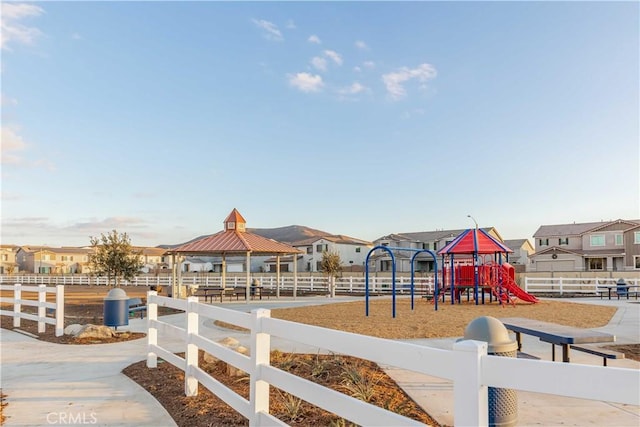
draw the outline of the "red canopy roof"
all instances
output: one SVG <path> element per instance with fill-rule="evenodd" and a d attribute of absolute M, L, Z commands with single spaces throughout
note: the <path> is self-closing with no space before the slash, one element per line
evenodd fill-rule
<path fill-rule="evenodd" d="M 482 229 L 467 229 L 460 234 L 456 238 L 443 248 L 438 251 L 438 255 L 447 254 L 472 254 L 476 253 L 481 254 L 510 253 L 514 251 L 501 243 Z"/>

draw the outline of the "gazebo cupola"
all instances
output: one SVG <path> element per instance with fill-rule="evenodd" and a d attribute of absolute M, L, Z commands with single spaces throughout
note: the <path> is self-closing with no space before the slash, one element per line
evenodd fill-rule
<path fill-rule="evenodd" d="M 227 232 L 231 231 L 240 232 L 246 232 L 246 221 L 238 211 L 234 208 L 225 220 L 224 223 L 224 231 Z"/>

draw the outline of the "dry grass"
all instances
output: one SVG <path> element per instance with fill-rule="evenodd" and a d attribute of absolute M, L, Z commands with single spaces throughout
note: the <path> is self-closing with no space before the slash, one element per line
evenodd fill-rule
<path fill-rule="evenodd" d="M 463 336 L 465 327 L 474 319 L 481 316 L 503 317 L 523 317 L 583 328 L 592 328 L 605 326 L 617 310 L 612 307 L 580 304 L 563 301 L 542 301 L 536 304 L 519 303 L 514 306 L 501 306 L 495 303 L 480 305 L 465 301 L 461 304 L 440 303 L 436 312 L 433 303 L 417 299 L 412 312 L 409 298 L 397 298 L 396 303 L 396 317 L 392 318 L 392 303 L 390 298 L 370 300 L 369 309 L 369 316 L 365 316 L 365 305 L 363 301 L 271 310 L 272 317 L 291 321 L 388 339 L 436 338 Z"/>

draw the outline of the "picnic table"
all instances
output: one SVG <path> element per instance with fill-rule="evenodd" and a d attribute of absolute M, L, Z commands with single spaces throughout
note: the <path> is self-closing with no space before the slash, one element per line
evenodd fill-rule
<path fill-rule="evenodd" d="M 503 318 L 499 319 L 507 329 L 515 332 L 519 352 L 521 349 L 521 334 L 525 334 L 538 337 L 542 341 L 547 342 L 552 344 L 552 360 L 555 360 L 555 346 L 558 345 L 562 346 L 563 354 L 563 362 L 570 362 L 570 351 L 571 345 L 578 344 L 610 342 L 615 342 L 615 335 L 607 333 L 580 328 L 562 325 L 531 319 L 517 318 Z"/>
<path fill-rule="evenodd" d="M 604 290 L 607 290 L 608 299 L 611 300 L 612 294 L 612 290 L 616 291 L 617 298 L 620 299 L 620 296 L 626 296 L 626 299 L 629 299 L 629 295 L 634 292 L 635 296 L 635 299 L 638 299 L 638 293 L 640 293 L 638 290 L 640 287 L 639 285 L 630 285 L 624 284 L 626 285 L 598 285 L 597 287 L 598 291 L 603 291 L 599 293 L 602 300 Z M 635 292 L 630 291 L 630 289 L 635 289 Z"/>

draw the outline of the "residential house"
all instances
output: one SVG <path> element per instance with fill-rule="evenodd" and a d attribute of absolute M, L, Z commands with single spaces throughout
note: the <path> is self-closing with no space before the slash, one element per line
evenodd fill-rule
<path fill-rule="evenodd" d="M 15 245 L 0 245 L 0 274 L 12 274 L 18 271 L 18 266 L 16 257 L 19 247 Z"/>
<path fill-rule="evenodd" d="M 411 272 L 411 260 L 417 250 L 430 250 L 435 254 L 462 233 L 465 229 L 441 230 L 392 234 L 378 238 L 374 242 L 374 246 L 386 246 L 390 248 L 405 248 L 410 250 L 391 249 L 396 263 L 396 273 L 404 273 Z M 369 271 L 378 272 L 391 272 L 393 263 L 391 257 L 387 251 L 377 250 L 370 258 Z M 426 252 L 422 252 L 415 257 L 414 271 L 424 273 L 434 271 L 435 265 L 433 256 Z M 481 228 L 493 237 L 502 242 L 502 238 L 494 227 Z"/>
<path fill-rule="evenodd" d="M 195 273 L 193 272 L 204 273 L 213 272 L 213 267 L 212 262 L 207 260 L 196 257 L 186 257 L 186 259 L 182 262 L 181 266 L 183 272 L 188 272 Z"/>
<path fill-rule="evenodd" d="M 328 235 L 326 236 L 317 236 L 296 242 L 291 243 L 292 246 L 304 252 L 302 255 L 296 255 L 297 269 L 298 272 L 318 272 L 322 270 L 321 266 L 322 256 L 323 252 L 336 253 L 339 255 L 344 272 L 362 272 L 368 251 L 373 247 L 373 243 L 343 235 Z M 293 254 L 280 258 L 280 271 L 284 272 L 293 271 Z M 265 270 L 269 272 L 275 271 L 277 262 L 275 257 L 271 257 L 265 261 Z"/>
<path fill-rule="evenodd" d="M 88 262 L 91 249 L 87 248 L 69 247 L 56 248 L 41 246 L 21 246 L 16 253 L 16 261 L 20 272 L 44 274 L 63 274 L 86 273 L 88 270 Z"/>
<path fill-rule="evenodd" d="M 627 220 L 619 219 L 611 221 L 550 225 L 541 225 L 534 235 L 535 243 L 535 253 L 530 257 L 531 263 L 528 271 L 543 272 L 574 271 L 621 271 L 640 270 L 640 220 Z"/>
<path fill-rule="evenodd" d="M 143 263 L 142 272 L 151 273 L 169 269 L 170 265 L 165 259 L 165 255 L 168 249 L 156 247 L 132 247 L 133 250 L 140 253 L 140 258 Z"/>
<path fill-rule="evenodd" d="M 517 272 L 525 272 L 527 267 L 530 263 L 529 256 L 535 252 L 535 250 L 529 239 L 512 239 L 510 240 L 505 240 L 504 243 L 507 247 L 513 250 L 513 253 L 509 254 L 509 263 L 514 266 Z"/>

